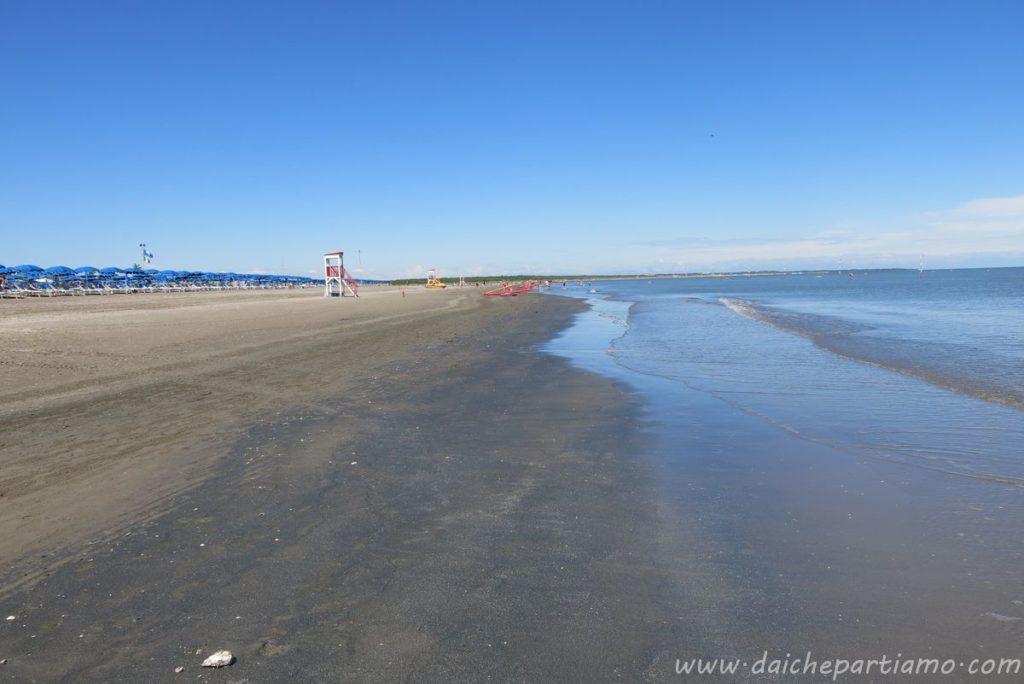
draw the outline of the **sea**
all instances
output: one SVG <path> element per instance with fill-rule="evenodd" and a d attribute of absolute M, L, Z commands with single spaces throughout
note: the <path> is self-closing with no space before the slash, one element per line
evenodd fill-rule
<path fill-rule="evenodd" d="M 656 464 L 665 524 L 675 530 L 665 552 L 699 594 L 722 599 L 699 604 L 687 617 L 695 629 L 722 635 L 722 649 L 793 651 L 812 647 L 835 655 L 946 654 L 968 662 L 979 654 L 1024 657 L 1024 333 L 1024 268 L 941 270 L 865 270 L 789 274 L 662 278 L 555 283 L 547 292 L 584 300 L 589 308 L 543 349 L 581 368 L 611 377 L 643 399 L 647 411 L 640 429 L 650 434 L 650 452 L 629 456 Z M 960 671 L 947 681 L 973 679 Z"/>

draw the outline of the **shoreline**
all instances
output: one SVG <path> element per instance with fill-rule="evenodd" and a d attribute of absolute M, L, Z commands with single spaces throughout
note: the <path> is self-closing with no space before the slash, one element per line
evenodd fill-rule
<path fill-rule="evenodd" d="M 538 350 L 538 345 L 566 326 L 582 305 L 560 298 L 521 297 L 509 302 L 483 300 L 475 290 L 473 301 L 374 333 L 366 326 L 370 341 L 404 335 L 411 338 L 374 363 L 348 368 L 347 382 L 317 396 L 273 404 L 256 419 L 236 416 L 237 429 L 200 445 L 192 483 L 167 497 L 163 506 L 92 545 L 62 564 L 38 558 L 34 582 L 0 592 L 5 613 L 18 616 L 4 625 L 3 677 L 50 679 L 61 676 L 81 681 L 138 681 L 170 678 L 178 665 L 197 674 L 200 650 L 232 649 L 239 663 L 210 679 L 382 681 L 512 679 L 546 680 L 668 677 L 670 655 L 683 637 L 673 616 L 680 610 L 658 548 L 659 513 L 651 469 L 641 455 L 646 447 L 641 404 L 624 387 Z M 317 359 L 332 352 L 304 339 L 292 340 L 294 368 L 325 369 Z M 221 374 L 247 376 L 254 370 L 247 364 L 222 368 Z"/>
<path fill-rule="evenodd" d="M 754 411 L 729 392 L 702 381 L 699 368 L 683 376 L 676 366 L 637 365 L 637 357 L 652 348 L 668 357 L 649 335 L 664 318 L 651 318 L 653 307 L 641 310 L 622 339 L 624 310 L 635 305 L 623 297 L 602 300 L 548 348 L 583 368 L 626 383 L 643 397 L 654 443 L 649 450 L 659 485 L 656 499 L 665 507 L 662 551 L 680 576 L 679 586 L 708 599 L 705 606 L 697 602 L 686 615 L 687 631 L 721 635 L 729 647 L 695 650 L 687 643 L 682 657 L 740 656 L 750 663 L 765 652 L 774 661 L 811 652 L 821 659 L 871 660 L 885 656 L 934 657 L 966 663 L 985 658 L 1016 658 L 1021 630 L 1019 523 L 1024 517 L 1018 486 L 927 467 L 927 463 L 899 460 L 867 442 L 843 441 L 838 430 L 824 436 L 777 420 L 797 403 L 790 387 L 781 392 L 764 391 Z M 945 407 L 951 422 L 958 415 L 1006 415 L 1007 409 L 835 355 L 785 331 L 765 326 L 750 329 L 759 350 L 784 350 L 806 368 L 819 369 L 814 380 L 829 379 L 825 387 L 897 387 L 904 402 Z M 668 328 L 665 335 L 682 334 L 697 354 L 703 351 L 701 336 Z M 948 434 L 929 430 L 933 450 L 952 443 Z M 880 431 L 888 427 L 870 413 L 852 415 Z M 949 681 L 974 681 L 963 667 L 948 676 Z M 611 339 L 625 359 L 613 360 L 607 353 Z M 867 377 L 845 385 L 832 377 L 846 378 Z M 902 429 L 910 414 L 895 413 Z M 725 347 L 724 357 L 737 356 L 736 348 Z M 689 314 L 717 332 L 710 320 Z M 735 373 L 750 370 L 734 361 Z M 919 431 L 931 426 L 914 422 Z"/>

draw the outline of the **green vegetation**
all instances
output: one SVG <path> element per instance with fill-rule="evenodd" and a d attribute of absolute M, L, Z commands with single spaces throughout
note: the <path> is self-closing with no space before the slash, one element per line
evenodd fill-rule
<path fill-rule="evenodd" d="M 683 273 L 599 275 L 513 275 L 469 276 L 465 278 L 467 284 L 496 284 L 504 282 L 519 282 L 533 280 L 568 281 L 580 281 L 630 279 L 724 277 L 806 274 L 823 274 L 837 272 L 833 270 L 815 270 L 787 271 L 765 270 L 755 271 L 712 273 L 702 272 Z M 426 284 L 426 278 L 414 278 L 412 279 L 399 279 L 390 281 L 391 285 L 412 286 Z M 452 277 L 440 277 L 444 283 L 450 286 L 459 284 L 458 276 Z"/>
<path fill-rule="evenodd" d="M 570 275 L 495 275 L 491 276 L 467 276 L 465 279 L 468 284 L 482 283 L 520 282 L 534 280 L 591 280 L 601 278 L 607 279 L 612 276 Z M 399 279 L 390 281 L 392 285 L 425 285 L 426 278 L 416 278 L 412 279 Z M 456 277 L 441 277 L 442 281 L 449 286 L 458 284 L 460 278 Z M 634 278 L 643 276 L 614 276 L 618 278 Z"/>

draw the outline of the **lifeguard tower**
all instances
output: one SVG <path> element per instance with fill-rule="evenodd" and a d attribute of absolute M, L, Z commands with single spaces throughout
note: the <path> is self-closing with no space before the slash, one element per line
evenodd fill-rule
<path fill-rule="evenodd" d="M 446 285 L 437 275 L 435 269 L 429 269 L 427 275 L 427 279 L 425 287 L 429 289 L 445 289 Z"/>
<path fill-rule="evenodd" d="M 338 251 L 324 254 L 325 297 L 343 297 L 349 295 L 358 298 L 358 283 L 344 267 L 343 258 L 345 253 Z"/>

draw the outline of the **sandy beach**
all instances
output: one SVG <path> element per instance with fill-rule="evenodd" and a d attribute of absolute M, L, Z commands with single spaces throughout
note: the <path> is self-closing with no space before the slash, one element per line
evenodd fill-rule
<path fill-rule="evenodd" d="M 0 456 L 0 609 L 12 619 L 0 624 L 3 681 L 169 681 L 177 667 L 210 681 L 430 681 L 630 679 L 670 674 L 668 656 L 681 636 L 674 626 L 674 591 L 657 553 L 657 511 L 649 468 L 633 457 L 643 439 L 639 405 L 613 382 L 533 351 L 581 309 L 579 302 L 537 295 L 486 301 L 477 290 L 429 291 L 370 291 L 358 300 L 325 300 L 315 291 L 110 297 L 5 303 L 0 312 L 0 344 L 4 348 Z M 238 663 L 222 671 L 199 670 L 201 659 L 217 649 L 231 649 Z"/>
<path fill-rule="evenodd" d="M 151 515 L 166 498 L 200 480 L 210 467 L 213 444 L 230 440 L 267 410 L 358 389 L 363 371 L 398 359 L 420 347 L 441 344 L 474 324 L 483 311 L 473 293 L 432 293 L 379 288 L 356 300 L 327 301 L 314 290 L 300 290 L 117 296 L 5 302 L 0 313 L 3 382 L 0 386 L 0 418 L 3 422 L 0 525 L 6 530 L 0 543 L 0 558 L 15 559 L 38 555 Z M 21 576 L 30 579 L 39 567 Z"/>
<path fill-rule="evenodd" d="M 487 299 L 475 288 L 434 291 L 380 287 L 357 299 L 325 300 L 317 289 L 11 300 L 0 305 L 0 662 L 0 682 L 145 682 L 197 678 L 210 682 L 663 681 L 676 679 L 677 658 L 745 658 L 729 681 L 761 681 L 753 666 L 760 654 L 869 659 L 900 654 L 962 662 L 948 681 L 974 681 L 965 668 L 977 658 L 1014 658 L 1021 633 L 1019 489 L 999 480 L 921 468 L 801 436 L 668 376 L 635 372 L 615 360 L 677 363 L 707 335 L 714 350 L 751 341 L 797 364 L 786 374 L 749 368 L 709 365 L 726 380 L 769 387 L 781 377 L 797 382 L 800 367 L 841 374 L 826 390 L 870 393 L 898 382 L 877 368 L 851 364 L 771 328 L 762 329 L 723 306 L 688 304 L 712 323 L 695 324 L 670 305 L 656 327 L 633 308 L 631 336 L 618 341 L 630 303 L 540 295 Z M 902 405 L 907 395 L 948 421 L 985 415 L 988 427 L 969 436 L 975 466 L 987 445 L 997 457 L 1021 424 L 1010 410 L 914 383 L 890 395 Z M 806 391 L 730 393 L 778 412 L 796 406 Z M 629 356 L 630 344 L 659 333 L 686 344 L 671 355 Z M 203 658 L 225 648 L 238 660 L 223 670 L 201 669 Z M 830 415 L 855 419 L 848 402 Z M 859 421 L 883 430 L 886 423 L 867 415 Z M 924 421 L 900 416 L 894 429 Z M 942 441 L 951 455 L 956 431 Z M 991 461 L 1011 473 L 1014 462 Z"/>

